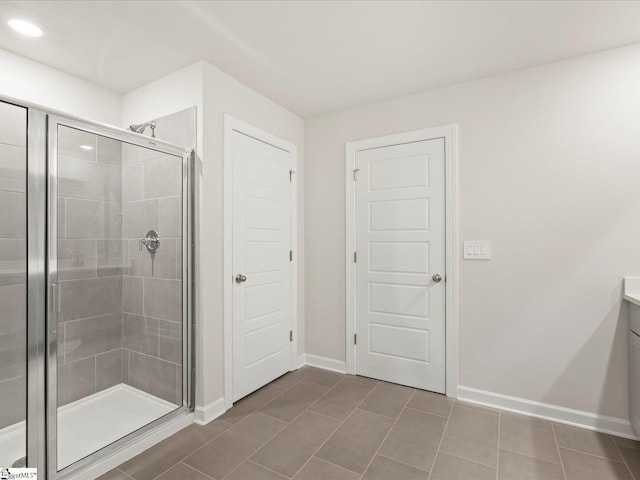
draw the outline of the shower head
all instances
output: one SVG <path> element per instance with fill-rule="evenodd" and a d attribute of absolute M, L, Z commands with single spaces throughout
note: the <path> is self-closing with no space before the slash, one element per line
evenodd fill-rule
<path fill-rule="evenodd" d="M 130 125 L 129 128 L 134 132 L 142 134 L 145 130 L 148 125 L 151 129 L 151 137 L 155 138 L 155 135 L 156 121 L 154 120 L 139 124 Z"/>

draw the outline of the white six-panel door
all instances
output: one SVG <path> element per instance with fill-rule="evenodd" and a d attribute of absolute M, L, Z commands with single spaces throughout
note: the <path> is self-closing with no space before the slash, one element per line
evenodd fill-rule
<path fill-rule="evenodd" d="M 233 402 L 268 383 L 291 369 L 291 349 L 290 332 L 292 324 L 291 301 L 292 297 L 290 249 L 291 245 L 291 187 L 290 180 L 291 158 L 288 152 L 238 132 L 234 131 L 232 136 L 233 176 L 233 279 L 224 279 L 233 282 L 232 296 L 233 316 Z"/>
<path fill-rule="evenodd" d="M 358 151 L 356 155 L 355 218 L 355 241 L 357 256 L 355 275 L 355 329 L 357 340 L 355 357 L 357 374 L 437 392 L 445 393 L 445 171 L 444 138 Z"/>

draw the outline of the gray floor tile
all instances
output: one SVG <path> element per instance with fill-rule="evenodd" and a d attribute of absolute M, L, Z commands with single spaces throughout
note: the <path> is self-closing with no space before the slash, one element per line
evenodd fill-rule
<path fill-rule="evenodd" d="M 294 385 L 288 390 L 267 404 L 260 408 L 261 412 L 284 421 L 290 422 L 307 408 L 320 397 L 329 390 L 329 387 L 315 383 L 304 380 Z"/>
<path fill-rule="evenodd" d="M 178 479 L 183 480 L 212 480 L 212 477 L 206 475 L 202 473 L 183 463 L 179 463 L 157 478 L 156 480 L 174 480 Z"/>
<path fill-rule="evenodd" d="M 361 410 L 355 410 L 351 415 L 322 447 L 316 456 L 362 475 L 393 424 L 393 420 L 389 418 Z"/>
<path fill-rule="evenodd" d="M 498 434 L 498 416 L 474 409 L 470 409 L 456 404 L 453 409 L 446 429 L 441 447 L 441 451 L 493 467 L 497 466 Z"/>
<path fill-rule="evenodd" d="M 293 480 L 359 480 L 361 477 L 357 474 L 343 468 L 324 461 L 314 457 L 296 474 Z"/>
<path fill-rule="evenodd" d="M 625 464 L 611 460 L 590 455 L 562 448 L 559 449 L 567 480 L 633 480 Z"/>
<path fill-rule="evenodd" d="M 232 425 L 225 422 L 217 420 L 205 426 L 192 425 L 154 446 L 118 467 L 122 471 L 137 480 L 151 480 L 171 467 L 186 457 L 212 439 L 221 434 Z"/>
<path fill-rule="evenodd" d="M 425 391 L 416 390 L 407 405 L 407 407 L 446 417 L 448 417 L 454 404 L 454 400 L 443 395 Z"/>
<path fill-rule="evenodd" d="M 259 413 L 253 413 L 233 427 L 184 460 L 186 464 L 216 479 L 222 478 L 246 460 L 267 441 L 287 425 L 286 423 L 275 418 Z"/>
<path fill-rule="evenodd" d="M 320 370 L 312 373 L 310 376 L 306 377 L 306 380 L 312 382 L 321 384 L 327 386 L 332 387 L 342 380 L 345 375 L 340 373 L 322 370 Z"/>
<path fill-rule="evenodd" d="M 288 477 L 292 477 L 311 457 L 322 444 L 340 425 L 340 421 L 309 412 L 305 412 L 279 433 L 250 458 L 251 460 L 259 464 Z"/>
<path fill-rule="evenodd" d="M 341 420 L 345 419 L 372 390 L 373 385 L 369 385 L 359 382 L 347 381 L 343 380 L 311 406 L 310 410 L 325 415 Z"/>
<path fill-rule="evenodd" d="M 633 448 L 621 447 L 620 445 L 619 449 L 629 469 L 636 480 L 640 480 L 640 451 Z"/>
<path fill-rule="evenodd" d="M 388 480 L 392 479 L 397 480 L 427 480 L 428 472 L 379 456 L 375 456 L 362 478 L 362 480 Z"/>
<path fill-rule="evenodd" d="M 564 476 L 562 466 L 558 463 L 553 463 L 511 452 L 505 450 L 501 450 L 499 455 L 498 476 L 498 480 L 564 480 Z"/>
<path fill-rule="evenodd" d="M 383 415 L 393 418 L 397 418 L 411 396 L 414 390 L 408 387 L 385 383 L 378 383 L 373 390 L 359 406 L 359 408 Z"/>
<path fill-rule="evenodd" d="M 114 469 L 99 477 L 97 480 L 131 480 L 132 478 L 121 471 L 117 469 Z"/>
<path fill-rule="evenodd" d="M 526 416 L 513 414 L 505 412 L 501 412 L 500 423 L 500 448 L 550 462 L 556 463 L 560 463 L 556 442 L 551 422 Z"/>
<path fill-rule="evenodd" d="M 499 415 L 500 411 L 496 409 L 480 405 L 462 400 L 456 400 L 456 404 L 467 408 L 476 410 L 481 412 L 488 413 L 495 415 Z"/>
<path fill-rule="evenodd" d="M 230 474 L 226 479 L 231 480 L 286 480 L 287 477 L 282 476 L 250 461 L 246 461 Z"/>
<path fill-rule="evenodd" d="M 442 438 L 447 420 L 442 417 L 415 410 L 406 409 L 401 414 L 383 444 L 379 452 L 383 456 L 427 471 L 431 469 L 435 457 Z"/>
<path fill-rule="evenodd" d="M 286 391 L 286 389 L 275 384 L 271 383 L 233 404 L 232 407 L 219 418 L 230 423 L 236 423 L 277 397 Z"/>
<path fill-rule="evenodd" d="M 495 480 L 497 474 L 495 469 L 464 459 L 441 452 L 439 452 L 429 480 Z"/>
<path fill-rule="evenodd" d="M 570 449 L 618 461 L 623 461 L 614 443 L 613 438 L 609 435 L 571 426 L 556 424 L 552 424 L 556 434 L 558 446 Z"/>
<path fill-rule="evenodd" d="M 315 372 L 320 370 L 312 367 L 304 366 L 295 371 L 286 374 L 271 382 L 271 385 L 274 385 L 278 387 L 287 389 L 298 383 Z"/>
<path fill-rule="evenodd" d="M 617 446 L 622 447 L 638 450 L 640 450 L 640 442 L 635 440 L 619 437 L 613 437 L 614 442 Z"/>

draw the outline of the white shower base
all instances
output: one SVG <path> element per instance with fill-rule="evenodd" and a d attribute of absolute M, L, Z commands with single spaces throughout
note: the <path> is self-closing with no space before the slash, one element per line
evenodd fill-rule
<path fill-rule="evenodd" d="M 58 470 L 68 466 L 178 408 L 179 407 L 128 385 L 120 384 L 84 398 L 60 408 L 58 412 Z M 9 466 L 16 460 L 24 455 L 25 421 L 0 430 L 0 467 Z"/>

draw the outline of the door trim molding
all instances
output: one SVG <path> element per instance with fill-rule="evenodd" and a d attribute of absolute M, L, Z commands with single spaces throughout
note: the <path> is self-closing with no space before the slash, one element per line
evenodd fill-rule
<path fill-rule="evenodd" d="M 232 291 L 233 271 L 232 267 L 233 249 L 233 237 L 232 233 L 233 219 L 233 193 L 232 189 L 233 173 L 232 138 L 234 131 L 248 136 L 288 152 L 291 158 L 294 172 L 298 172 L 298 161 L 297 146 L 241 120 L 224 113 L 224 197 L 223 228 L 224 232 L 223 245 L 223 302 L 224 376 L 224 403 L 225 409 L 229 409 L 233 404 L 233 354 L 232 350 L 233 340 Z M 291 342 L 290 363 L 290 371 L 297 369 L 298 355 L 297 349 L 298 327 L 298 271 L 298 255 L 299 251 L 297 243 L 298 222 L 297 175 L 293 175 L 291 193 L 291 242 L 293 253 L 291 280 L 292 293 L 291 306 L 291 326 L 294 341 Z"/>
<path fill-rule="evenodd" d="M 356 374 L 355 347 L 352 340 L 355 330 L 355 267 L 352 254 L 355 250 L 355 185 L 353 179 L 356 155 L 359 151 L 413 142 L 444 138 L 445 144 L 445 263 L 446 267 L 445 304 L 445 379 L 447 396 L 457 398 L 458 382 L 458 250 L 457 163 L 457 125 L 453 124 L 402 133 L 347 142 L 345 148 L 346 220 L 346 254 L 345 258 L 346 280 L 346 373 Z"/>

